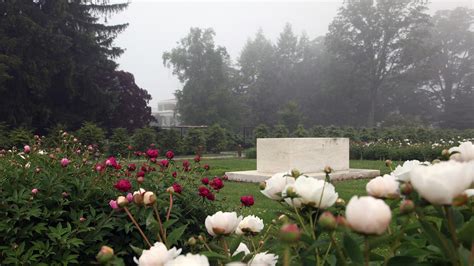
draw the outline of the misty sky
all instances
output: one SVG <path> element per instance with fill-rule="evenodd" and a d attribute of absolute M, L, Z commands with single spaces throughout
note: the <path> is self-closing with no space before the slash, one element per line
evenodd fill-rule
<path fill-rule="evenodd" d="M 112 24 L 128 22 L 130 24 L 126 31 L 119 35 L 115 42 L 118 46 L 126 49 L 125 53 L 118 59 L 120 69 L 133 73 L 137 84 L 148 91 L 153 98 L 149 105 L 155 110 L 157 101 L 173 98 L 174 91 L 182 87 L 178 80 L 173 76 L 171 70 L 164 67 L 162 61 L 162 54 L 176 46 L 176 42 L 185 36 L 191 27 L 212 27 L 216 33 L 215 40 L 216 44 L 226 47 L 233 61 L 235 61 L 249 37 L 253 37 L 259 28 L 263 30 L 266 36 L 273 41 L 277 39 L 285 23 L 289 22 L 293 27 L 294 32 L 298 34 L 304 31 L 311 38 L 326 34 L 329 25 L 343 1 L 339 0 L 281 1 L 239 1 L 223 0 L 219 1 L 179 0 L 172 1 L 150 0 L 131 0 L 131 4 L 127 10 L 113 16 L 108 22 Z M 430 13 L 440 9 L 449 9 L 459 6 L 474 8 L 474 0 L 432 0 L 430 6 Z"/>

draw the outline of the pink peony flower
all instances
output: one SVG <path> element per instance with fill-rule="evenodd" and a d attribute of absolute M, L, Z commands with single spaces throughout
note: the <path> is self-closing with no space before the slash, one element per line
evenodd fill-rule
<path fill-rule="evenodd" d="M 132 193 L 128 193 L 126 196 L 126 197 L 130 204 L 133 200 L 133 194 Z"/>
<path fill-rule="evenodd" d="M 29 153 L 31 152 L 31 149 L 29 145 L 25 145 L 24 148 L 24 153 L 28 154 Z"/>
<path fill-rule="evenodd" d="M 211 167 L 207 164 L 206 163 L 203 167 L 207 172 L 210 168 Z"/>
<path fill-rule="evenodd" d="M 224 183 L 223 182 L 220 178 L 216 177 L 208 184 L 215 190 L 219 190 L 224 187 Z"/>
<path fill-rule="evenodd" d="M 197 163 L 201 161 L 201 157 L 198 155 L 197 154 L 194 158 L 194 161 Z"/>
<path fill-rule="evenodd" d="M 172 175 L 175 179 L 177 177 L 177 173 L 175 170 L 172 174 Z"/>
<path fill-rule="evenodd" d="M 210 191 L 207 187 L 201 186 L 198 188 L 199 194 L 199 196 L 203 197 L 207 197 L 211 192 Z"/>
<path fill-rule="evenodd" d="M 169 165 L 169 161 L 167 160 L 161 160 L 159 164 L 162 168 L 167 168 Z"/>
<path fill-rule="evenodd" d="M 33 188 L 31 191 L 32 194 L 35 195 L 40 191 L 36 188 Z"/>
<path fill-rule="evenodd" d="M 131 171 L 135 171 L 136 169 L 136 164 L 132 164 L 134 163 L 128 165 L 128 170 Z"/>
<path fill-rule="evenodd" d="M 167 151 L 165 155 L 167 159 L 171 160 L 172 159 L 174 158 L 174 152 L 170 150 L 168 151 Z"/>
<path fill-rule="evenodd" d="M 130 181 L 127 179 L 121 179 L 113 186 L 118 190 L 124 192 L 126 192 L 130 190 L 132 186 L 131 185 Z"/>
<path fill-rule="evenodd" d="M 70 160 L 66 158 L 62 158 L 64 159 L 61 159 L 60 163 L 62 167 L 67 167 L 70 162 Z"/>
<path fill-rule="evenodd" d="M 176 183 L 175 182 L 172 186 L 175 192 L 179 194 L 181 194 L 182 190 L 182 188 L 180 184 Z"/>
<path fill-rule="evenodd" d="M 116 200 L 110 200 L 109 202 L 109 206 L 113 209 L 117 209 L 119 208 L 118 204 Z"/>
<path fill-rule="evenodd" d="M 146 155 L 150 158 L 157 158 L 159 155 L 159 153 L 157 149 L 149 149 L 146 151 Z"/>
<path fill-rule="evenodd" d="M 108 166 L 116 168 L 118 164 L 115 158 L 115 157 L 112 156 L 110 157 L 105 161 L 105 165 Z"/>
<path fill-rule="evenodd" d="M 249 196 L 242 196 L 240 199 L 241 202 L 243 206 L 248 207 L 252 206 L 253 204 L 254 206 L 254 197 L 251 195 L 247 195 Z"/>
<path fill-rule="evenodd" d="M 205 177 L 201 179 L 201 181 L 204 185 L 208 185 L 209 183 L 209 178 Z"/>

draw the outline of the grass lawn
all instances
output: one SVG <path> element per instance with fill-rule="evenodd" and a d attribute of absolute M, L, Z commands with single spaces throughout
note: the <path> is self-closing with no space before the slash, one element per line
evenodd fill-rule
<path fill-rule="evenodd" d="M 255 205 L 250 208 L 244 208 L 241 212 L 245 215 L 254 214 L 264 219 L 265 223 L 268 223 L 275 218 L 278 212 L 286 209 L 278 203 L 267 198 L 260 192 L 259 185 L 254 183 L 250 183 L 227 181 L 221 193 L 220 197 L 225 198 L 224 204 L 224 208 L 230 211 L 240 207 L 240 197 L 246 195 L 253 195 L 255 199 Z M 256 159 L 216 159 L 214 160 L 206 160 L 202 162 L 211 165 L 211 175 L 222 176 L 226 171 L 256 170 Z M 340 181 L 334 184 L 340 197 L 347 201 L 354 195 L 366 195 L 365 186 L 368 181 L 367 179 L 360 179 L 356 180 Z M 388 174 L 389 170 L 385 165 L 385 161 L 374 161 L 350 160 L 350 168 L 379 169 L 382 174 Z"/>

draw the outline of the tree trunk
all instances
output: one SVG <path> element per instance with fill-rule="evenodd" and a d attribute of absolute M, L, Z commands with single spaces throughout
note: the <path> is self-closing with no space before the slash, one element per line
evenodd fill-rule
<path fill-rule="evenodd" d="M 370 107 L 368 115 L 367 126 L 370 127 L 374 127 L 375 125 L 375 115 L 377 103 L 378 86 L 375 86 L 375 85 L 371 88 L 370 93 Z"/>

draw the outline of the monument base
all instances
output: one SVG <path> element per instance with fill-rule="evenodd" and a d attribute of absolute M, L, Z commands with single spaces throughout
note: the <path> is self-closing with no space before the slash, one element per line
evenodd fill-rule
<path fill-rule="evenodd" d="M 380 175 L 380 170 L 364 169 L 350 169 L 347 171 L 337 171 L 330 174 L 331 180 L 335 180 L 337 181 L 342 180 L 346 180 L 368 178 L 373 178 Z M 229 179 L 229 180 L 258 183 L 265 181 L 273 175 L 272 173 L 262 173 L 255 170 L 247 171 L 227 172 L 225 173 Z M 314 177 L 320 179 L 325 179 L 325 173 L 320 172 L 318 173 L 304 173 L 308 176 Z"/>

